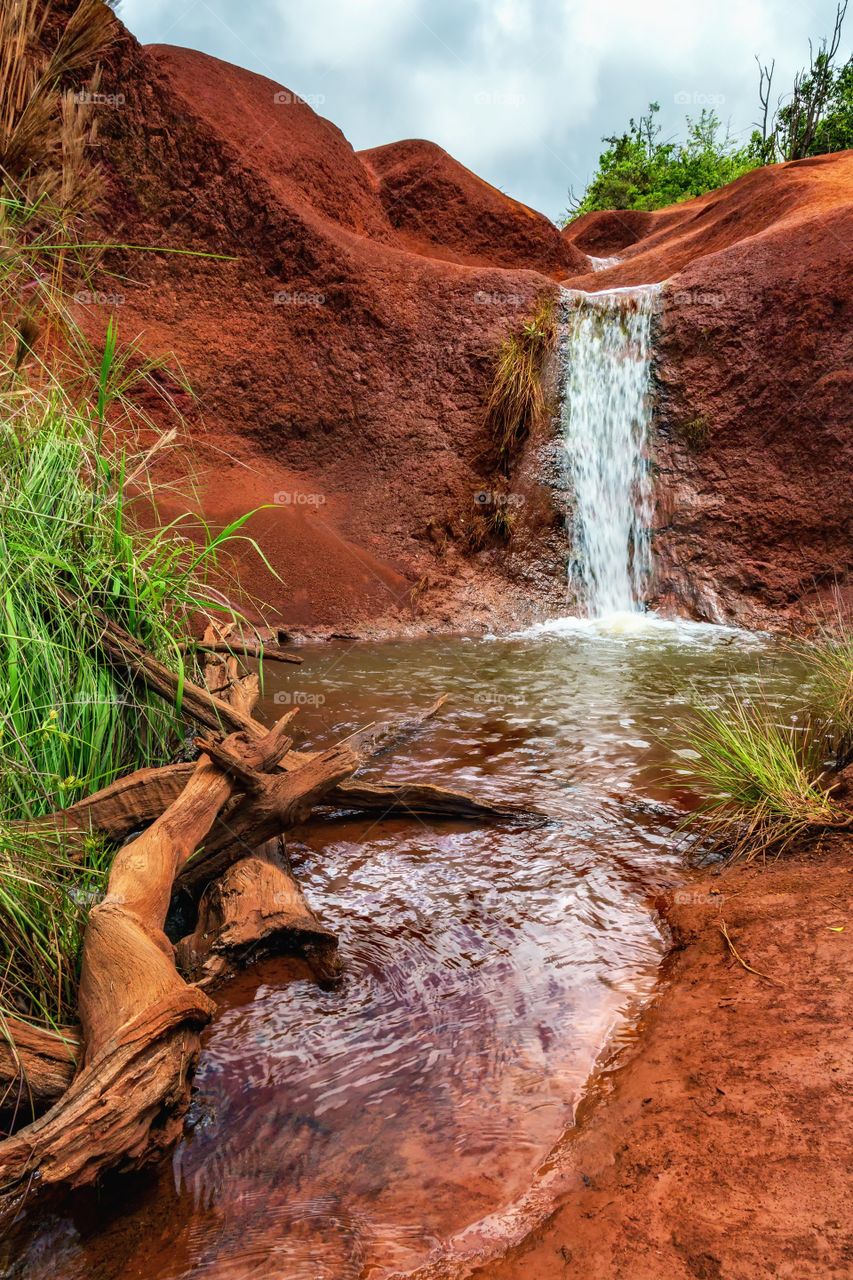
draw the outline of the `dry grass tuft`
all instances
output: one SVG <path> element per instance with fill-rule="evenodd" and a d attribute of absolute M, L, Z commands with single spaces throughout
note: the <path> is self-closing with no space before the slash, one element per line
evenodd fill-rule
<path fill-rule="evenodd" d="M 507 475 L 522 444 L 529 434 L 544 405 L 542 378 L 547 360 L 554 349 L 556 336 L 555 301 L 548 296 L 539 305 L 533 317 L 519 332 L 506 339 L 499 352 L 492 384 L 486 407 L 486 420 L 499 468 Z"/>
<path fill-rule="evenodd" d="M 71 220 L 89 211 L 101 194 L 101 175 L 85 153 L 95 136 L 96 125 L 91 100 L 98 83 L 97 63 L 116 37 L 119 25 L 111 9 L 101 0 L 82 0 L 65 23 L 60 25 L 52 45 L 47 37 L 53 5 L 35 0 L 5 0 L 0 11 L 0 174 L 5 192 L 35 207 L 41 200 L 62 211 L 64 220 Z M 68 84 L 69 78 L 79 78 L 86 72 L 90 73 L 89 93 L 75 93 Z"/>

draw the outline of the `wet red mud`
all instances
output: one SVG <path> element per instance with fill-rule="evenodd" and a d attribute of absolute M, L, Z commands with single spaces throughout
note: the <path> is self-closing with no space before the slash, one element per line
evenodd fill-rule
<path fill-rule="evenodd" d="M 849 1195 L 853 1144 L 853 1032 L 849 989 L 853 935 L 849 908 L 853 874 L 853 844 L 839 838 L 822 850 L 760 867 L 734 868 L 669 895 L 660 905 L 675 942 L 657 998 L 642 1018 L 637 1044 L 575 1135 L 562 1203 L 549 1220 L 506 1258 L 474 1271 L 477 1280 L 756 1280 L 769 1276 L 795 1280 L 840 1280 L 853 1274 L 853 1212 Z M 740 955 L 773 982 L 749 974 L 732 958 L 719 929 L 723 919 Z"/>

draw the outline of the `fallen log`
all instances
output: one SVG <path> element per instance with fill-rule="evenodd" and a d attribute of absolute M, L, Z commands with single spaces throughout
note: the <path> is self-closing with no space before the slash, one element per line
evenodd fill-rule
<path fill-rule="evenodd" d="M 307 959 L 318 977 L 329 978 L 340 973 L 336 935 L 319 921 L 308 905 L 286 862 L 277 850 L 278 840 L 273 842 L 231 866 L 205 889 L 199 904 L 198 921 L 194 932 L 177 944 L 176 955 L 179 968 L 188 978 L 207 988 L 237 969 L 270 953 L 295 952 Z"/>
<path fill-rule="evenodd" d="M 182 653 L 203 653 L 229 655 L 238 657 L 295 664 L 302 664 L 304 658 L 278 646 L 242 638 L 235 641 L 187 642 L 180 646 Z"/>
<path fill-rule="evenodd" d="M 215 731 L 244 732 L 250 737 L 262 737 L 266 731 L 259 723 L 207 689 L 188 680 L 181 682 L 176 674 L 149 653 L 138 640 L 102 613 L 99 617 L 101 629 L 99 643 L 109 661 L 126 671 L 135 679 L 174 705 L 179 705 L 187 717 Z M 70 609 L 78 607 L 73 594 L 61 591 L 57 592 Z"/>
<path fill-rule="evenodd" d="M 21 824 L 32 836 L 98 832 L 117 843 L 155 820 L 181 792 L 193 770 L 193 764 L 183 763 L 135 771 L 72 806 Z M 521 810 L 503 803 L 483 800 L 464 792 L 416 780 L 392 784 L 347 780 L 331 791 L 327 798 L 328 807 L 355 812 L 383 813 L 388 816 L 427 816 L 497 821 L 541 815 L 530 809 Z M 425 725 L 445 703 L 443 696 L 418 716 L 364 728 L 351 741 L 370 760 L 398 746 Z M 242 704 L 237 706 L 238 714 L 247 719 L 253 707 L 253 675 L 240 680 Z M 243 838 L 242 827 L 218 818 L 214 826 L 214 839 Z M 299 768 L 313 758 L 313 753 L 291 750 L 280 766 L 285 770 Z M 264 728 L 252 720 L 255 734 Z"/>
<path fill-rule="evenodd" d="M 208 758 L 202 755 L 181 795 L 139 838 L 120 850 L 112 866 L 107 895 L 90 913 L 85 936 L 79 999 L 83 1049 L 81 1067 L 70 1087 L 46 1114 L 0 1144 L 0 1210 L 12 1210 L 37 1175 L 39 1188 L 88 1184 L 110 1166 L 134 1167 L 165 1149 L 179 1134 L 197 1054 L 199 1030 L 213 1013 L 210 998 L 180 978 L 163 927 L 176 875 L 208 833 L 217 813 L 233 792 L 233 782 Z M 281 815 L 287 823 L 357 766 L 358 757 L 344 746 L 292 774 L 280 775 L 288 790 L 281 798 Z M 231 737 L 226 747 L 258 774 L 275 766 L 291 745 L 281 721 L 260 740 Z"/>
<path fill-rule="evenodd" d="M 478 821 L 504 821 L 543 816 L 532 810 L 520 810 L 510 805 L 481 799 L 466 792 L 420 781 L 402 782 L 393 784 L 353 781 L 342 784 L 329 794 L 327 809 L 349 813 L 379 813 L 384 817 L 434 817 Z"/>
<path fill-rule="evenodd" d="M 340 972 L 336 935 L 322 925 L 310 909 L 288 863 L 282 836 L 276 836 L 249 856 L 229 866 L 219 878 L 209 883 L 201 894 L 195 931 L 176 945 L 176 962 L 186 977 L 208 987 L 228 976 L 232 971 L 272 952 L 291 951 L 308 960 L 318 977 L 329 978 Z M 221 659 L 209 654 L 204 668 L 205 684 L 247 715 L 252 714 L 259 698 L 259 682 L 255 674 L 236 680 L 237 662 L 233 656 Z M 239 780 L 240 770 L 215 741 L 197 744 Z M 255 776 L 242 778 L 250 791 L 258 790 Z M 217 638 L 211 625 L 205 634 L 207 642 Z"/>
<path fill-rule="evenodd" d="M 195 859 L 185 868 L 180 878 L 180 886 L 198 895 L 206 882 L 220 874 L 233 858 L 233 847 L 238 843 L 249 853 L 279 834 L 284 828 L 280 821 L 281 797 L 286 794 L 286 781 L 288 774 L 243 781 L 244 796 L 225 813 L 221 814 L 217 827 Z M 384 723 L 368 727 L 352 735 L 341 744 L 358 752 L 359 768 L 408 737 L 436 714 L 445 701 L 443 696 L 419 715 L 394 723 Z M 300 774 L 324 758 L 323 753 L 319 755 L 301 754 Z M 335 803 L 340 788 L 328 793 L 327 799 Z M 376 801 L 375 787 L 370 799 Z M 411 817 L 411 811 L 404 808 L 403 812 Z M 291 753 L 286 763 L 290 762 L 295 753 Z"/>
<path fill-rule="evenodd" d="M 80 1053 L 80 1036 L 78 1028 L 65 1028 L 60 1031 L 52 1031 L 15 1019 L 4 1019 L 0 1025 L 0 1107 L 7 1130 L 13 1129 L 20 1115 L 37 1116 L 69 1087 L 75 1071 Z"/>
<path fill-rule="evenodd" d="M 138 770 L 70 807 L 19 825 L 34 837 L 49 838 L 59 831 L 67 834 L 97 832 L 118 842 L 155 820 L 181 792 L 193 770 L 193 764 L 181 764 Z M 436 817 L 496 821 L 542 816 L 531 809 L 519 809 L 507 804 L 481 799 L 466 792 L 416 780 L 393 783 L 369 783 L 354 779 L 345 781 L 331 791 L 324 802 L 324 808 L 398 816 Z M 309 755 L 291 750 L 286 761 L 305 763 Z M 214 836 L 227 835 L 218 816 L 213 830 Z"/>
<path fill-rule="evenodd" d="M 0 1029 L 0 1111 L 8 1133 L 20 1125 L 21 1115 L 34 1119 L 60 1097 L 71 1084 L 81 1053 L 80 1028 L 66 1028 L 60 1034 L 17 1020 L 8 1020 Z M 215 660 L 206 673 L 206 679 L 215 691 L 227 689 L 226 697 L 238 702 L 238 708 L 248 715 L 253 711 L 259 692 L 257 676 L 252 675 L 236 680 L 236 662 L 229 658 L 226 662 Z M 108 834 L 121 840 L 131 833 L 126 824 L 136 827 L 149 824 L 141 822 L 128 793 L 120 782 L 100 793 L 108 799 Z M 161 813 L 177 800 L 196 768 L 190 764 L 177 769 L 165 790 L 155 786 L 149 797 L 156 793 Z M 78 815 L 81 832 L 92 828 L 89 815 L 90 798 L 80 802 Z M 262 931 L 273 927 L 273 920 L 261 920 L 247 902 L 248 919 Z M 233 927 L 236 905 L 231 894 L 231 922 Z M 242 936 L 248 945 L 248 928 Z M 327 967 L 330 972 L 334 967 L 330 960 Z M 236 947 L 227 954 L 236 956 Z M 153 813 L 150 822 L 161 815 Z M 146 774 L 158 771 L 141 771 Z"/>

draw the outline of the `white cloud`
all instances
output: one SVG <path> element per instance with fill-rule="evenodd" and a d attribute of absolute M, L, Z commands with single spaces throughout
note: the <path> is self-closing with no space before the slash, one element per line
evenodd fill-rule
<path fill-rule="evenodd" d="M 323 94 L 323 110 L 359 148 L 416 135 L 434 140 L 489 181 L 555 217 L 564 206 L 568 184 L 581 188 L 595 166 L 602 135 L 620 130 L 653 99 L 660 100 L 665 131 L 674 133 L 686 113 L 711 98 L 737 131 L 747 135 L 757 111 L 753 54 L 777 57 L 777 80 L 782 88 L 806 55 L 808 35 L 820 37 L 832 24 L 835 0 L 594 0 L 255 0 L 250 7 L 245 0 L 125 0 L 120 16 L 141 39 L 196 47 L 269 76 L 303 95 Z"/>

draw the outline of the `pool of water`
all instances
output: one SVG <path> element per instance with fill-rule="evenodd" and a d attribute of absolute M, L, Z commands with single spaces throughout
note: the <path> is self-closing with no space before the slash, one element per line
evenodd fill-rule
<path fill-rule="evenodd" d="M 38 1212 L 7 1251 L 8 1276 L 73 1280 L 179 1280 L 199 1276 L 220 1280 L 376 1280 L 415 1269 L 427 1259 L 510 1233 L 544 1205 L 531 1194 L 571 1125 L 595 1067 L 630 1032 L 638 1009 L 651 993 L 666 945 L 650 906 L 656 893 L 689 875 L 675 827 L 689 797 L 679 781 L 677 723 L 698 693 L 707 699 L 761 682 L 764 696 L 787 702 L 798 675 L 767 643 L 741 632 L 627 616 L 601 624 L 565 620 L 509 638 L 305 646 L 303 667 L 266 670 L 265 717 L 297 704 L 304 743 L 324 746 L 366 722 L 424 706 L 446 691 L 451 699 L 435 724 L 364 775 L 392 779 L 419 778 L 542 809 L 551 820 L 491 827 L 459 822 L 349 818 L 310 824 L 288 839 L 293 865 L 314 909 L 339 933 L 345 976 L 321 985 L 299 961 L 276 959 L 260 963 L 219 990 L 220 1015 L 205 1036 L 190 1130 L 168 1165 L 81 1197 L 58 1213 Z"/>

